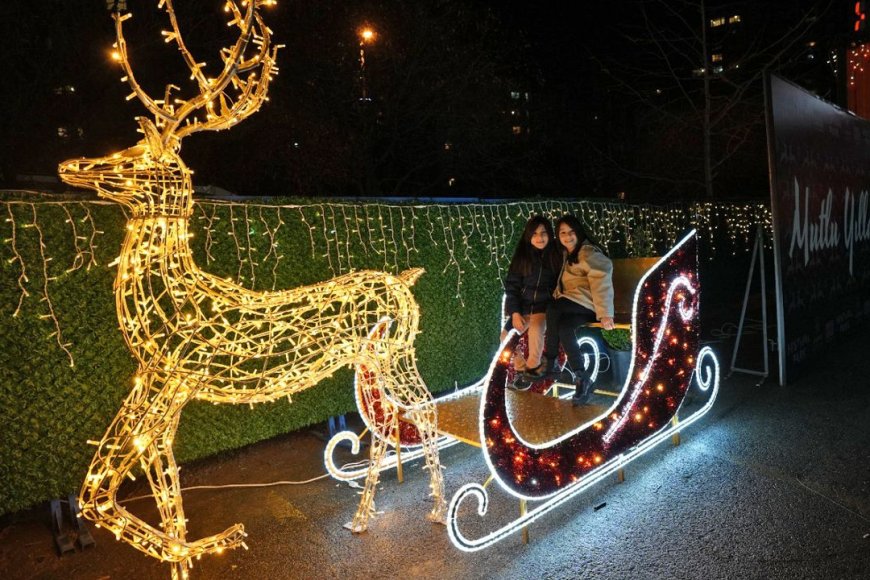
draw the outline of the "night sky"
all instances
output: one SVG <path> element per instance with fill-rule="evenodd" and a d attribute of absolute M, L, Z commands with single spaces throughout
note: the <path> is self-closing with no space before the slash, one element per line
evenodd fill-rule
<path fill-rule="evenodd" d="M 701 122 L 696 119 L 701 83 L 691 72 L 701 60 L 696 46 L 679 43 L 699 30 L 679 23 L 702 22 L 693 2 L 663 3 L 656 0 L 626 0 L 575 5 L 494 0 L 317 2 L 303 3 L 285 0 L 266 14 L 277 41 L 287 45 L 278 58 L 282 72 L 270 88 L 272 103 L 231 132 L 191 138 L 184 151 L 199 180 L 247 195 L 394 195 L 506 197 L 538 195 L 610 197 L 627 189 L 637 198 L 760 195 L 766 187 L 763 129 L 760 125 L 760 80 L 743 71 L 762 65 L 760 58 L 712 84 L 714 106 L 740 111 L 714 139 L 714 150 L 725 151 L 738 135 L 747 145 L 706 192 L 699 158 Z M 57 162 L 72 156 L 101 154 L 130 144 L 136 138 L 132 118 L 144 111 L 138 103 L 123 101 L 128 92 L 106 56 L 114 35 L 104 1 L 32 3 L 16 0 L 0 6 L 0 66 L 5 73 L 0 99 L 8 114 L 0 121 L 1 181 L 12 187 L 18 174 L 52 174 Z M 832 101 L 843 97 L 829 71 L 791 66 L 803 57 L 809 36 L 822 39 L 818 51 L 840 49 L 852 40 L 847 34 L 851 4 L 841 0 L 707 2 L 707 14 L 741 13 L 753 47 L 774 43 L 815 4 L 828 7 L 819 23 L 795 36 L 794 46 L 776 57 L 775 65 Z M 127 23 L 133 64 L 148 91 L 159 95 L 167 82 L 180 84 L 185 75 L 177 53 L 162 45 L 158 31 L 166 25 L 153 0 L 128 0 L 134 19 Z M 177 3 L 180 21 L 198 58 L 207 59 L 228 42 L 217 1 L 191 0 Z M 371 105 L 356 105 L 359 77 L 356 27 L 366 20 L 383 27 L 381 41 L 368 49 L 367 82 L 374 95 Z M 751 83 L 751 90 L 740 92 L 739 108 L 725 103 L 733 84 Z M 663 74 L 659 51 L 682 68 Z M 63 86 L 76 86 L 76 95 L 60 98 L 54 94 Z M 530 94 L 521 104 L 508 101 L 513 91 Z M 649 34 L 660 34 L 666 43 L 652 44 Z"/>

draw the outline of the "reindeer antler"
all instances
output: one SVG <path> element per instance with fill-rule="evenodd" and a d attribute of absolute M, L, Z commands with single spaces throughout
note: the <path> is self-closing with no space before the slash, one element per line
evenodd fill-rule
<path fill-rule="evenodd" d="M 227 26 L 237 26 L 241 34 L 233 46 L 220 50 L 224 68 L 216 78 L 207 78 L 202 70 L 205 63 L 198 63 L 184 43 L 171 0 L 160 0 L 157 8 L 165 8 L 173 30 L 163 32 L 166 43 L 175 41 L 191 73 L 191 79 L 196 81 L 199 88 L 199 95 L 188 100 L 178 99 L 171 101 L 170 94 L 175 85 L 167 85 L 164 100 L 156 100 L 147 95 L 136 80 L 129 63 L 123 31 L 123 21 L 132 16 L 115 14 L 118 55 L 126 74 L 125 79 L 134 90 L 127 100 L 137 97 L 155 117 L 156 125 L 162 129 L 163 145 L 169 145 L 191 133 L 204 130 L 218 130 L 230 127 L 257 111 L 267 97 L 268 85 L 276 71 L 275 60 L 279 46 L 270 47 L 271 31 L 264 23 L 257 9 L 262 6 L 274 5 L 276 0 L 242 0 L 241 5 L 247 8 L 243 14 L 235 0 L 227 0 L 224 8 L 234 16 Z M 259 47 L 254 55 L 245 60 L 245 55 L 250 44 Z M 205 110 L 205 121 L 190 116 L 199 110 Z M 227 90 L 232 85 L 236 95 L 228 94 Z M 218 101 L 219 111 L 215 113 L 215 101 Z"/>
<path fill-rule="evenodd" d="M 139 85 L 131 68 L 127 54 L 126 42 L 123 32 L 123 22 L 133 17 L 131 13 L 122 14 L 115 12 L 112 16 L 115 21 L 116 34 L 117 40 L 115 44 L 116 52 L 115 57 L 121 64 L 125 72 L 125 76 L 121 78 L 131 86 L 134 92 L 127 96 L 127 100 L 137 97 L 154 116 L 159 126 L 164 122 L 175 120 L 174 112 L 171 106 L 167 106 L 166 101 L 155 101 Z M 167 96 L 170 91 L 167 86 Z"/>

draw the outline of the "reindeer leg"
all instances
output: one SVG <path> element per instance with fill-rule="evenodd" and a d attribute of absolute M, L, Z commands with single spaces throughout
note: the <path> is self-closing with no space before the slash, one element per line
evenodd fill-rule
<path fill-rule="evenodd" d="M 155 498 L 165 499 L 157 502 L 161 517 L 161 524 L 166 537 L 171 539 L 166 548 L 173 556 L 165 558 L 173 562 L 173 574 L 179 573 L 181 578 L 187 578 L 187 569 L 192 558 L 211 553 L 220 553 L 227 548 L 232 549 L 241 545 L 246 536 L 243 524 L 235 524 L 223 532 L 191 542 L 186 541 L 186 521 L 184 514 L 180 482 L 172 445 L 180 417 L 180 411 L 175 414 L 170 426 L 155 442 L 146 449 L 141 460 L 142 466 L 148 476 Z"/>
<path fill-rule="evenodd" d="M 141 435 L 133 435 L 143 431 L 143 427 L 156 400 L 162 399 L 158 388 L 156 397 L 152 391 L 153 381 L 149 375 L 139 375 L 134 387 L 104 435 L 93 458 L 79 496 L 83 516 L 114 534 L 117 540 L 123 539 L 134 547 L 152 557 L 162 559 L 164 533 L 132 514 L 117 502 L 117 492 L 125 477 L 132 477 L 131 473 L 139 462 L 147 445 Z M 159 431 L 162 427 L 159 421 L 152 421 L 146 432 Z"/>
<path fill-rule="evenodd" d="M 139 375 L 136 385 L 107 431 L 93 459 L 80 495 L 83 515 L 150 556 L 181 565 L 173 568 L 173 573 L 186 577 L 186 562 L 193 557 L 237 546 L 244 540 L 243 526 L 238 524 L 221 533 L 191 543 L 185 540 L 186 526 L 182 508 L 180 488 L 170 442 L 176 430 L 180 408 L 187 400 L 177 401 L 165 393 L 166 387 L 156 381 L 151 374 Z M 145 469 L 161 518 L 161 530 L 145 522 L 128 511 L 117 502 L 117 491 L 126 476 L 130 475 L 138 463 Z"/>
<path fill-rule="evenodd" d="M 186 521 L 184 517 L 179 479 L 177 475 L 177 469 L 171 445 L 166 445 L 167 441 L 171 440 L 176 431 L 178 421 L 177 417 L 158 440 L 146 447 L 140 460 L 143 469 L 149 481 L 153 494 L 158 497 L 164 497 L 166 501 L 158 501 L 157 505 L 161 518 L 161 526 L 167 535 L 184 543 L 186 539 Z"/>
<path fill-rule="evenodd" d="M 363 533 L 367 528 L 368 519 L 373 516 L 375 512 L 374 498 L 380 474 L 380 464 L 384 456 L 389 443 L 380 437 L 374 432 L 372 432 L 370 451 L 370 461 L 365 483 L 358 508 L 351 525 L 351 531 L 354 533 Z"/>
<path fill-rule="evenodd" d="M 430 473 L 430 488 L 434 503 L 433 509 L 427 516 L 430 521 L 441 523 L 445 523 L 447 505 L 443 493 L 443 477 L 437 444 L 438 435 L 436 430 L 437 418 L 434 404 L 430 403 L 424 406 L 410 411 L 409 415 L 421 436 L 426 464 L 426 468 Z"/>
<path fill-rule="evenodd" d="M 172 578 L 187 579 L 191 557 L 214 552 L 220 553 L 226 548 L 234 548 L 241 544 L 245 535 L 242 524 L 238 524 L 219 534 L 190 543 L 186 541 L 186 520 L 184 515 L 179 476 L 171 445 L 166 444 L 173 438 L 179 417 L 177 415 L 170 431 L 162 436 L 159 443 L 151 444 L 143 455 L 141 462 L 156 497 L 163 497 L 166 501 L 158 501 L 157 505 L 160 513 L 163 530 L 167 537 L 174 539 L 168 548 L 172 555 Z M 180 561 L 176 558 L 188 555 Z"/>
<path fill-rule="evenodd" d="M 407 410 L 407 415 L 414 424 L 421 437 L 426 464 L 426 469 L 430 470 L 430 487 L 434 505 L 428 517 L 432 522 L 445 523 L 447 505 L 443 493 L 443 477 L 437 444 L 437 414 L 431 394 L 425 385 L 418 371 L 413 353 L 404 352 L 399 356 L 392 360 L 396 361 L 386 382 L 388 394 L 402 403 Z"/>

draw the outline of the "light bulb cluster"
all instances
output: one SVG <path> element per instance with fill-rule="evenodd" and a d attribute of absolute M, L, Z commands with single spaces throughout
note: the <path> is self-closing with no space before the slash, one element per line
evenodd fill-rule
<path fill-rule="evenodd" d="M 850 89 L 856 86 L 864 75 L 868 60 L 870 60 L 870 45 L 866 44 L 861 44 L 856 47 L 849 50 L 847 60 L 848 65 L 849 83 Z"/>
<path fill-rule="evenodd" d="M 861 44 L 848 50 L 846 68 L 848 79 L 847 102 L 849 109 L 865 119 L 870 113 L 870 107 L 868 107 L 868 99 L 870 99 L 870 78 L 867 73 L 867 66 L 870 59 L 870 44 Z"/>

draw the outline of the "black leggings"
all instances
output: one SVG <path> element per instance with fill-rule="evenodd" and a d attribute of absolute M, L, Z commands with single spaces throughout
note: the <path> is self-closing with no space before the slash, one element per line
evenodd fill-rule
<path fill-rule="evenodd" d="M 580 326 L 596 320 L 596 316 L 593 311 L 566 298 L 562 297 L 551 302 L 547 308 L 546 333 L 544 353 L 548 360 L 555 360 L 558 356 L 558 348 L 560 342 L 567 355 L 568 364 L 574 373 L 586 376 L 582 361 L 582 353 L 576 339 L 576 329 Z"/>

